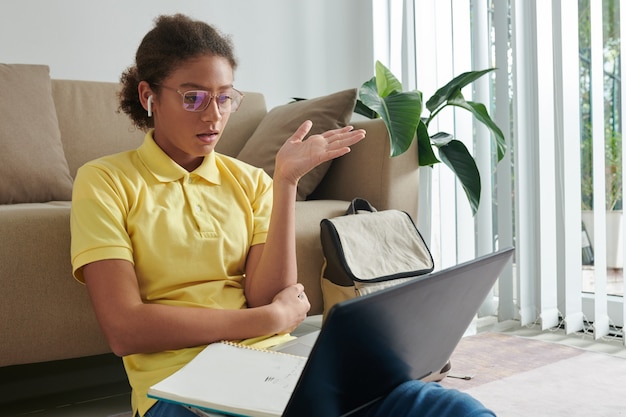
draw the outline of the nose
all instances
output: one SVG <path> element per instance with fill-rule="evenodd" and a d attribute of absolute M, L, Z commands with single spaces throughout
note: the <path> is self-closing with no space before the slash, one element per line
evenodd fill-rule
<path fill-rule="evenodd" d="M 207 121 L 217 121 L 221 120 L 223 116 L 219 110 L 217 99 L 214 96 L 210 101 L 207 107 L 201 112 L 201 116 L 202 120 Z"/>

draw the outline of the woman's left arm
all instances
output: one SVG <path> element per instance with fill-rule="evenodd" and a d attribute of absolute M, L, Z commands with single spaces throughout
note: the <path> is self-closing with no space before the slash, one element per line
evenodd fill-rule
<path fill-rule="evenodd" d="M 275 295 L 285 288 L 297 284 L 297 274 L 295 232 L 295 207 L 297 187 L 299 179 L 312 169 L 322 163 L 341 156 L 349 152 L 351 146 L 365 137 L 365 130 L 355 130 L 350 126 L 310 136 L 307 140 L 303 140 L 312 127 L 311 121 L 305 121 L 285 143 L 277 153 L 273 181 L 273 205 L 267 238 L 264 244 L 256 245 L 251 248 L 247 257 L 245 289 L 246 297 L 250 308 L 271 303 Z"/>

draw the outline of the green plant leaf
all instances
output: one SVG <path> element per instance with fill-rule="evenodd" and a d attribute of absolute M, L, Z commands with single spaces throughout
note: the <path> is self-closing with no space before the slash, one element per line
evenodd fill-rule
<path fill-rule="evenodd" d="M 479 71 L 472 71 L 466 72 L 456 77 L 447 84 L 436 91 L 436 93 L 427 101 L 426 106 L 431 113 L 447 101 L 459 94 L 461 89 L 473 82 L 487 73 L 495 70 L 497 68 L 491 68 Z"/>
<path fill-rule="evenodd" d="M 448 101 L 448 104 L 466 109 L 472 113 L 475 118 L 486 126 L 493 134 L 495 141 L 497 153 L 497 161 L 499 162 L 503 158 L 506 151 L 506 144 L 504 136 L 502 132 L 496 124 L 492 120 L 483 104 L 470 101 L 465 101 L 461 95 Z"/>
<path fill-rule="evenodd" d="M 378 95 L 383 98 L 395 93 L 399 93 L 402 92 L 402 85 L 398 79 L 392 74 L 390 70 L 379 61 L 377 61 L 375 68 L 376 74 L 375 78 Z"/>
<path fill-rule="evenodd" d="M 415 136 L 422 109 L 421 93 L 417 91 L 394 93 L 384 98 L 379 96 L 375 79 L 372 79 L 362 85 L 359 91 L 359 98 L 363 104 L 373 110 L 381 117 L 385 124 L 389 133 L 390 139 L 390 154 L 392 157 L 404 153 L 410 146 Z"/>
<path fill-rule="evenodd" d="M 431 139 L 426 126 L 423 121 L 420 121 L 418 125 L 417 132 L 418 154 L 418 162 L 419 166 L 430 166 L 442 162 L 436 157 L 431 143 Z"/>
<path fill-rule="evenodd" d="M 473 216 L 475 215 L 479 206 L 481 190 L 481 186 L 480 175 L 474 159 L 465 146 L 461 141 L 454 139 L 449 141 L 444 145 L 438 146 L 440 160 L 451 169 L 459 180 L 465 192 L 471 207 Z"/>
<path fill-rule="evenodd" d="M 379 117 L 379 115 L 374 111 L 364 104 L 363 103 L 362 101 L 357 99 L 355 105 L 354 112 L 370 119 L 375 119 Z"/>

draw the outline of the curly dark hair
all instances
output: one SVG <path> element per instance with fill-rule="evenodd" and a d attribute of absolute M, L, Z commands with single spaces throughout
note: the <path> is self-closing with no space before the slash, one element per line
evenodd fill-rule
<path fill-rule="evenodd" d="M 119 109 L 128 115 L 139 129 L 146 130 L 154 126 L 153 119 L 149 118 L 139 99 L 138 86 L 141 81 L 146 81 L 158 91 L 158 85 L 175 70 L 187 60 L 204 55 L 212 55 L 226 58 L 235 71 L 237 64 L 230 38 L 223 35 L 217 30 L 205 22 L 194 20 L 182 14 L 176 14 L 169 16 L 165 15 L 155 18 L 155 27 L 145 35 L 136 53 L 135 64 L 124 71 L 121 76 L 122 89 L 119 93 L 120 104 Z"/>

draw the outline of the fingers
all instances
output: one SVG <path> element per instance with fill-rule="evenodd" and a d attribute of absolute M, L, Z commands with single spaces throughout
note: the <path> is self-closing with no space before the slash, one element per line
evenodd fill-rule
<path fill-rule="evenodd" d="M 313 124 L 310 120 L 306 120 L 300 125 L 294 134 L 293 134 L 291 139 L 292 139 L 299 141 L 303 141 L 306 136 L 309 132 Z"/>
<path fill-rule="evenodd" d="M 333 129 L 327 131 L 321 134 L 325 137 L 331 137 L 336 135 L 340 135 L 348 133 L 365 132 L 363 129 L 360 129 L 354 130 L 354 127 L 350 125 L 341 128 Z"/>
<path fill-rule="evenodd" d="M 315 155 L 315 160 L 317 164 L 340 157 L 351 151 L 350 147 L 361 140 L 365 137 L 365 130 L 354 130 L 350 125 L 346 127 L 325 132 L 318 135 L 312 135 L 305 142 L 316 145 L 311 145 L 311 149 L 316 149 L 311 153 Z"/>
<path fill-rule="evenodd" d="M 293 286 L 296 296 L 299 301 L 308 303 L 308 298 L 304 290 L 304 286 L 302 284 L 298 283 Z"/>
<path fill-rule="evenodd" d="M 322 136 L 326 140 L 329 145 L 334 144 L 340 147 L 349 146 L 359 141 L 364 138 L 366 133 L 363 129 L 353 130 L 353 126 L 347 126 L 340 129 L 331 130 L 323 133 Z"/>
<path fill-rule="evenodd" d="M 348 127 L 333 131 L 329 131 L 322 135 L 327 145 L 327 151 L 336 154 L 332 157 L 340 156 L 350 151 L 350 147 L 364 138 L 366 133 L 363 129 L 355 130 L 350 130 L 353 128 L 349 126 Z"/>
<path fill-rule="evenodd" d="M 304 287 L 301 283 L 297 283 L 291 286 L 291 292 L 301 301 L 309 300 L 308 299 L 304 291 Z"/>
<path fill-rule="evenodd" d="M 365 130 L 361 129 L 355 130 L 353 126 L 345 126 L 345 127 L 329 130 L 318 135 L 322 136 L 330 144 L 339 141 L 343 141 L 340 146 L 350 146 L 365 137 Z M 313 125 L 312 121 L 306 119 L 298 128 L 291 138 L 292 140 L 303 141 L 306 136 L 310 131 Z"/>
<path fill-rule="evenodd" d="M 299 293 L 297 297 L 301 302 L 305 303 L 309 303 L 308 297 L 304 291 L 303 291 Z"/>
<path fill-rule="evenodd" d="M 326 131 L 327 132 L 322 133 L 322 136 L 327 137 L 329 137 L 338 134 L 347 133 L 353 131 L 354 127 L 349 125 L 341 128 L 334 129 Z"/>
<path fill-rule="evenodd" d="M 288 307 L 285 311 L 286 316 L 284 317 L 286 321 L 284 324 L 285 327 L 281 333 L 288 333 L 294 330 L 306 317 L 307 313 L 310 309 L 310 303 L 304 291 L 304 286 L 299 283 L 288 287 L 281 292 L 282 296 L 282 303 Z"/>

